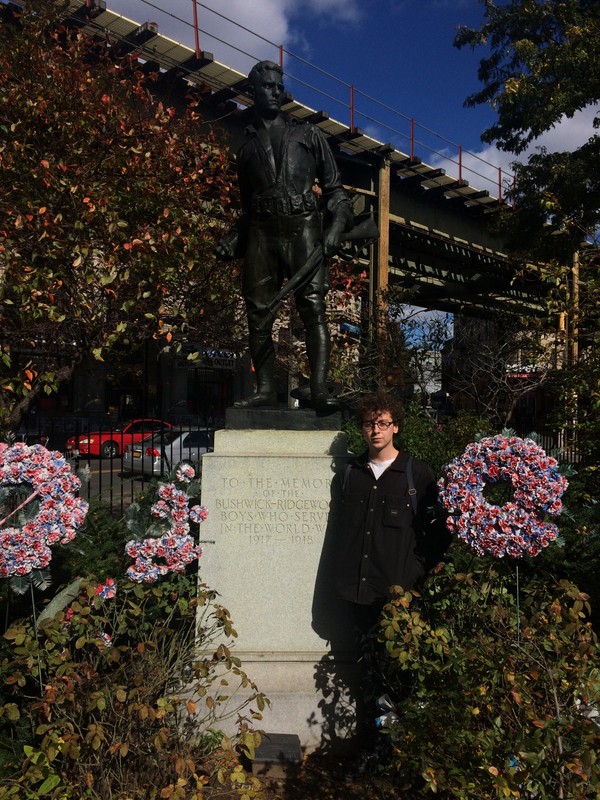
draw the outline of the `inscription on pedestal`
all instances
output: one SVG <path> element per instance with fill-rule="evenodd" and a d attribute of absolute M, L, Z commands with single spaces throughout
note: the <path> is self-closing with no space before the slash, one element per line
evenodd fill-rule
<path fill-rule="evenodd" d="M 221 476 L 217 482 L 217 493 L 214 499 L 214 511 L 221 535 L 236 534 L 243 537 L 243 543 L 252 546 L 276 546 L 283 543 L 312 546 L 320 540 L 318 533 L 323 533 L 327 523 L 331 479 L 318 477 L 252 477 L 242 478 Z M 317 496 L 309 496 L 316 492 Z"/>
<path fill-rule="evenodd" d="M 239 636 L 238 646 L 245 652 L 312 653 L 322 652 L 327 644 L 313 629 L 313 604 L 317 573 L 328 523 L 332 484 L 336 466 L 335 458 L 325 452 L 308 453 L 306 432 L 285 432 L 289 454 L 263 452 L 277 444 L 272 433 L 256 432 L 265 438 L 253 446 L 263 454 L 234 454 L 234 446 L 226 453 L 215 451 L 203 459 L 202 499 L 210 514 L 202 528 L 203 538 L 215 541 L 206 547 L 201 560 L 202 579 L 219 591 L 224 605 L 230 610 Z M 324 432 L 314 432 L 318 444 Z"/>

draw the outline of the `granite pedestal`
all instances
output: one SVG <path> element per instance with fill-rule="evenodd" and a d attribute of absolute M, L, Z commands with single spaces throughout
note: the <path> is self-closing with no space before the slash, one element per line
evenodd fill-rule
<path fill-rule="evenodd" d="M 206 546 L 201 562 L 201 580 L 220 593 L 220 602 L 230 611 L 238 636 L 234 649 L 248 675 L 269 698 L 272 703 L 258 727 L 273 733 L 297 734 L 306 751 L 350 737 L 353 723 L 352 692 L 356 677 L 353 637 L 345 605 L 334 596 L 322 555 L 328 525 L 334 524 L 329 515 L 332 481 L 337 470 L 343 470 L 348 458 L 345 435 L 335 429 L 293 430 L 281 429 L 226 429 L 215 432 L 215 450 L 203 458 L 202 501 L 210 513 L 202 528 L 202 538 L 216 541 Z"/>

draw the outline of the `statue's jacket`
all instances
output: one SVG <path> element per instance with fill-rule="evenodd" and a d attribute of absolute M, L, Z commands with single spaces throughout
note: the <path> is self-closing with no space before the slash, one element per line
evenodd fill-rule
<path fill-rule="evenodd" d="M 351 202 L 343 187 L 339 170 L 325 136 L 316 125 L 301 121 L 282 113 L 274 123 L 276 130 L 270 134 L 258 121 L 246 128 L 244 141 L 237 154 L 237 166 L 242 208 L 245 215 L 252 217 L 268 215 L 291 215 L 310 212 L 317 207 L 318 199 L 313 187 L 318 185 L 326 211 L 336 217 L 340 216 L 350 224 L 352 217 Z"/>

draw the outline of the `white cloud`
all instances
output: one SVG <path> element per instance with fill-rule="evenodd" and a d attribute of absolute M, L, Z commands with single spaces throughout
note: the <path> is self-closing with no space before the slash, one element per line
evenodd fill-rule
<path fill-rule="evenodd" d="M 600 109 L 596 106 L 590 106 L 578 112 L 570 119 L 564 116 L 556 126 L 537 139 L 527 151 L 527 155 L 535 151 L 537 147 L 544 146 L 551 152 L 574 150 L 586 142 L 594 133 L 593 124 L 594 118 L 600 113 Z M 519 156 L 519 160 L 524 160 L 525 155 Z"/>
<path fill-rule="evenodd" d="M 359 3 L 354 0 L 308 0 L 307 4 L 310 9 L 317 14 L 324 14 L 330 16 L 334 16 L 338 21 L 356 23 L 361 17 L 361 11 Z M 290 9 L 295 4 L 289 3 Z"/>
<path fill-rule="evenodd" d="M 219 0 L 205 0 L 196 4 L 201 49 L 212 52 L 217 60 L 241 71 L 248 71 L 257 60 L 264 59 L 278 60 L 278 46 L 290 47 L 291 43 L 298 45 L 298 39 L 290 21 L 292 17 L 308 13 L 315 18 L 335 16 L 342 21 L 350 23 L 356 22 L 360 15 L 358 0 L 307 0 L 300 4 L 295 0 L 230 0 L 225 4 Z M 148 21 L 157 22 L 160 33 L 194 48 L 193 0 L 170 0 L 168 11 L 162 10 L 160 0 L 107 0 L 107 8 L 141 23 Z"/>
<path fill-rule="evenodd" d="M 464 151 L 462 157 L 462 178 L 479 189 L 486 189 L 496 197 L 498 193 L 498 168 L 502 169 L 503 192 L 511 181 L 512 171 L 511 164 L 517 160 L 525 164 L 529 157 L 541 147 L 545 147 L 550 152 L 554 152 L 574 150 L 584 144 L 594 134 L 593 121 L 600 109 L 590 106 L 575 114 L 571 119 L 563 117 L 557 125 L 534 141 L 527 150 L 517 156 L 500 150 L 493 145 L 487 145 L 480 150 L 468 152 Z M 459 171 L 458 153 L 447 148 L 442 154 L 432 159 L 432 166 L 444 168 L 449 176 L 458 177 Z"/>

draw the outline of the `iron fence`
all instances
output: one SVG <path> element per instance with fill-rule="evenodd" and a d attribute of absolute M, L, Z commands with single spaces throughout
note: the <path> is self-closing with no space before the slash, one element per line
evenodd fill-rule
<path fill-rule="evenodd" d="M 89 500 L 98 499 L 116 516 L 122 516 L 132 502 L 136 500 L 149 481 L 170 476 L 179 465 L 190 464 L 197 473 L 201 468 L 202 455 L 212 450 L 214 441 L 214 427 L 205 420 L 190 417 L 185 423 L 168 423 L 164 421 L 143 419 L 119 422 L 104 416 L 98 415 L 90 417 L 41 417 L 30 422 L 15 433 L 15 439 L 30 444 L 40 443 L 49 449 L 63 453 L 82 480 L 81 495 Z"/>
<path fill-rule="evenodd" d="M 584 460 L 584 454 L 579 444 L 577 430 L 573 428 L 552 429 L 543 427 L 538 429 L 531 429 L 518 431 L 519 436 L 532 436 L 534 433 L 540 445 L 548 454 L 553 456 L 562 464 L 576 465 L 581 464 Z"/>

